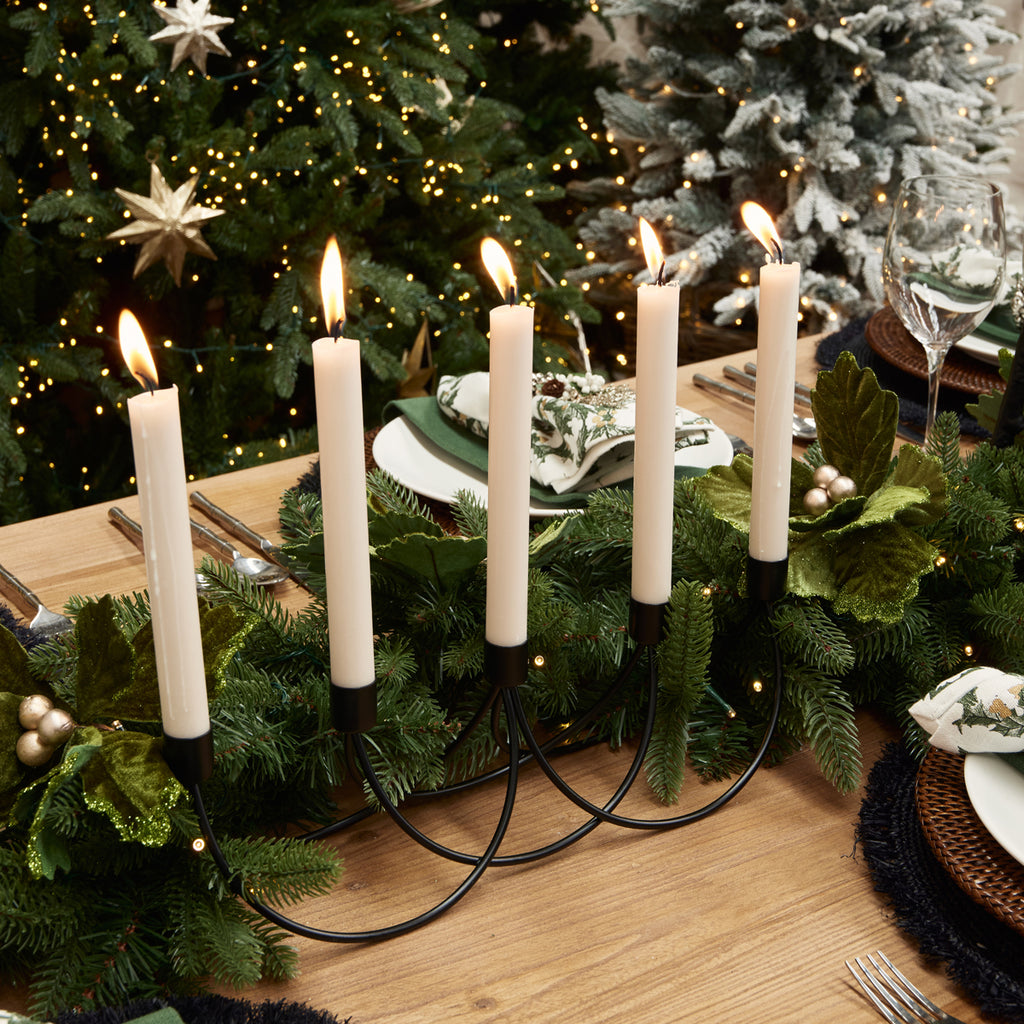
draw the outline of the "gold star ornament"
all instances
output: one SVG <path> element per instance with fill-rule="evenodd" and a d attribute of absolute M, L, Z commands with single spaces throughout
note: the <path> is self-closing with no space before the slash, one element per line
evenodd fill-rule
<path fill-rule="evenodd" d="M 198 174 L 176 189 L 172 190 L 154 162 L 151 166 L 151 195 L 147 197 L 118 188 L 114 190 L 137 220 L 107 236 L 108 240 L 121 240 L 142 245 L 132 275 L 136 277 L 161 258 L 179 287 L 186 253 L 190 252 L 216 260 L 216 256 L 201 236 L 200 229 L 205 222 L 226 212 L 191 204 L 195 194 Z"/>
<path fill-rule="evenodd" d="M 177 8 L 154 2 L 153 7 L 161 18 L 168 23 L 166 27 L 149 37 L 150 41 L 174 44 L 171 65 L 172 72 L 185 58 L 190 58 L 202 74 L 206 75 L 206 56 L 210 52 L 230 57 L 229 52 L 218 37 L 219 30 L 233 23 L 234 19 L 217 16 L 210 12 L 210 0 L 178 0 Z"/>

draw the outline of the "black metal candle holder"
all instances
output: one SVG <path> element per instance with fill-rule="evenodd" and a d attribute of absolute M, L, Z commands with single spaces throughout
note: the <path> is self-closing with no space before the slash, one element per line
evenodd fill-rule
<path fill-rule="evenodd" d="M 332 713 L 336 729 L 347 734 L 347 742 L 374 796 L 400 829 L 431 853 L 471 868 L 461 883 L 436 905 L 414 917 L 389 926 L 353 932 L 326 930 L 300 923 L 263 902 L 254 888 L 237 877 L 217 840 L 202 798 L 201 783 L 209 775 L 208 736 L 195 741 L 197 751 L 190 753 L 182 748 L 191 741 L 174 740 L 172 769 L 192 795 L 205 844 L 233 892 L 267 920 L 299 936 L 328 942 L 347 943 L 375 942 L 405 934 L 435 920 L 465 896 L 489 867 L 514 866 L 536 861 L 569 847 L 604 822 L 635 830 L 657 831 L 673 829 L 704 819 L 730 802 L 748 782 L 765 758 L 779 717 L 782 698 L 782 663 L 780 645 L 775 641 L 775 687 L 771 711 L 762 739 L 749 765 L 723 793 L 698 809 L 678 815 L 656 819 L 635 818 L 614 813 L 640 772 L 651 741 L 657 710 L 658 680 L 655 648 L 662 636 L 666 606 L 631 601 L 629 630 L 636 647 L 603 697 L 586 714 L 542 744 L 534 735 L 517 688 L 526 680 L 527 644 L 505 648 L 485 642 L 485 673 L 490 685 L 489 693 L 462 733 L 462 738 L 499 705 L 504 712 L 505 732 L 502 744 L 508 752 L 508 762 L 492 772 L 423 796 L 449 793 L 505 777 L 505 796 L 495 830 L 484 852 L 477 854 L 455 850 L 427 836 L 410 822 L 386 792 L 372 765 L 359 726 L 353 724 L 352 707 L 359 722 L 368 722 L 367 695 L 345 695 L 336 702 L 332 691 Z M 600 807 L 576 792 L 554 768 L 550 754 L 580 732 L 619 691 L 644 656 L 648 663 L 648 694 L 647 711 L 635 753 L 620 785 Z M 498 853 L 514 811 L 520 767 L 533 760 L 564 797 L 591 817 L 554 842 L 532 850 L 503 855 Z M 752 601 L 771 602 L 784 592 L 786 562 L 767 563 L 751 558 L 748 563 L 748 588 Z M 302 836 L 314 841 L 344 830 L 373 813 L 368 807 L 340 821 Z"/>

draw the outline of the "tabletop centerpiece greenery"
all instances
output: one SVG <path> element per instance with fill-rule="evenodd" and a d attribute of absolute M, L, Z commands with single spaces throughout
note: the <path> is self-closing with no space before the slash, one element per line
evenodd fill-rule
<path fill-rule="evenodd" d="M 661 801 L 675 801 L 689 766 L 699 778 L 721 778 L 740 769 L 762 732 L 773 686 L 784 685 L 783 711 L 769 759 L 773 763 L 807 743 L 826 777 L 843 793 L 855 789 L 862 775 L 854 709 L 867 703 L 884 707 L 905 724 L 913 745 L 923 742 L 904 709 L 946 675 L 980 661 L 1021 672 L 1024 594 L 1019 575 L 1024 529 L 1024 447 L 981 445 L 962 456 L 954 418 L 942 418 L 927 451 L 907 444 L 892 458 L 897 412 L 894 397 L 846 355 L 818 380 L 813 400 L 821 438 L 793 468 L 788 593 L 767 608 L 748 601 L 745 591 L 750 459 L 677 482 L 673 589 L 657 657 L 661 698 L 646 778 Z M 193 849 L 200 832 L 193 808 L 162 759 L 147 599 L 74 598 L 75 632 L 25 651 L 12 634 L 0 630 L 0 973 L 31 984 L 33 1009 L 41 1014 L 199 988 L 211 980 L 240 986 L 293 974 L 298 966 L 287 936 L 234 898 L 210 859 Z M 295 613 L 218 562 L 203 563 L 212 587 L 202 619 L 217 767 L 203 794 L 236 870 L 272 900 L 287 904 L 330 889 L 342 870 L 334 849 L 296 837 L 296 828 L 332 821 L 347 773 L 344 739 L 331 728 L 319 497 L 296 487 L 281 499 L 287 552 L 315 592 L 309 606 Z M 455 529 L 444 529 L 419 499 L 376 470 L 368 478 L 380 724 L 365 736 L 375 768 L 394 798 L 475 777 L 502 755 L 490 727 L 466 728 L 489 689 L 482 673 L 486 510 L 464 495 L 452 507 Z M 601 707 L 575 743 L 627 744 L 644 710 L 644 685 L 630 678 L 614 700 L 601 700 L 627 657 L 632 495 L 626 488 L 593 493 L 586 509 L 538 524 L 531 541 L 529 674 L 522 698 L 542 731 Z M 32 768 L 16 760 L 19 702 L 36 693 L 47 696 L 78 724 L 49 763 Z M 828 462 L 854 481 L 858 492 L 814 516 L 802 504 L 816 466 Z M 781 644 L 784 679 L 774 679 L 774 642 Z"/>

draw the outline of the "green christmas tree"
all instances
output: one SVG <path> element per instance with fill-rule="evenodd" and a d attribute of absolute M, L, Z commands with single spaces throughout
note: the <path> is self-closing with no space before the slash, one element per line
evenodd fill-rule
<path fill-rule="evenodd" d="M 742 201 L 758 201 L 772 216 L 786 245 L 786 258 L 802 265 L 802 318 L 807 331 L 817 331 L 876 309 L 882 303 L 880 260 L 893 197 L 903 177 L 926 173 L 996 176 L 1004 170 L 1008 139 L 1019 117 L 1002 108 L 993 91 L 998 82 L 1016 70 L 989 49 L 1017 38 L 997 25 L 995 9 L 979 0 L 936 3 L 865 3 L 860 0 L 741 0 L 614 0 L 603 8 L 607 15 L 639 17 L 643 54 L 627 64 L 622 91 L 599 93 L 609 132 L 632 157 L 631 170 L 620 179 L 593 180 L 585 190 L 592 205 L 580 232 L 594 256 L 586 276 L 611 282 L 639 271 L 643 263 L 636 239 L 637 217 L 643 216 L 658 228 L 671 276 L 692 293 L 707 321 L 741 328 L 753 320 L 761 247 L 738 221 Z M 741 337 L 733 348 L 749 346 Z"/>
<path fill-rule="evenodd" d="M 205 7 L 205 33 L 195 42 L 179 9 L 138 3 L 8 4 L 0 14 L 0 218 L 0 285 L 5 296 L 0 323 L 0 518 L 6 521 L 124 493 L 132 470 L 122 403 L 130 384 L 113 337 L 120 308 L 132 308 L 155 349 L 162 382 L 180 385 L 188 467 L 198 477 L 259 457 L 308 449 L 314 420 L 308 367 L 310 342 L 323 332 L 317 270 L 327 236 L 337 234 L 345 260 L 347 329 L 362 342 L 368 420 L 429 357 L 406 358 L 423 328 L 435 368 L 442 373 L 477 368 L 486 360 L 486 309 L 495 301 L 477 255 L 482 236 L 497 235 L 513 253 L 523 292 L 537 303 L 556 343 L 571 310 L 586 314 L 581 294 L 565 283 L 563 271 L 581 258 L 564 216 L 559 137 L 575 139 L 581 161 L 598 155 L 578 125 L 579 111 L 560 104 L 530 120 L 503 95 L 488 90 L 490 57 L 512 60 L 496 25 L 489 35 L 447 4 L 400 2 L 248 5 L 229 0 Z M 546 5 L 556 26 L 580 16 L 579 3 Z M 575 96 L 587 79 L 579 69 Z"/>

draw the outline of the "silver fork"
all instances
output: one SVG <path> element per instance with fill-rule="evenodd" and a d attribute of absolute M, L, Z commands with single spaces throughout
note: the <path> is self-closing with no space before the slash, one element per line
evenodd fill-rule
<path fill-rule="evenodd" d="M 40 599 L 27 587 L 4 567 L 0 565 L 0 580 L 24 600 L 36 612 L 29 624 L 29 629 L 36 635 L 42 638 L 49 638 L 69 632 L 74 628 L 73 620 L 62 614 L 53 612 L 44 606 Z"/>
<path fill-rule="evenodd" d="M 892 963 L 880 950 L 873 955 L 867 955 L 868 965 L 858 956 L 854 961 L 856 967 L 847 960 L 846 965 L 861 988 L 886 1020 L 893 1024 L 965 1024 L 957 1018 L 950 1015 L 925 997 Z"/>

